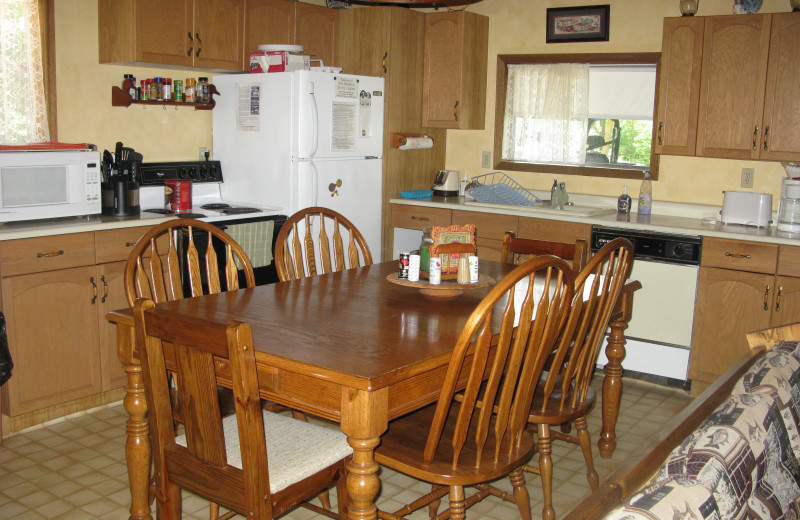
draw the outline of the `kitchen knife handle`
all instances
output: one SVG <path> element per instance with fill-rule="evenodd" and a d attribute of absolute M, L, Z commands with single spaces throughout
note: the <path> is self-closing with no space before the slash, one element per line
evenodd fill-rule
<path fill-rule="evenodd" d="M 92 298 L 90 303 L 93 305 L 95 304 L 98 295 L 97 286 L 94 280 L 94 277 L 90 277 L 89 280 L 92 286 L 93 297 Z"/>
<path fill-rule="evenodd" d="M 195 33 L 195 37 L 198 43 L 198 47 L 196 53 L 195 52 L 195 57 L 199 57 L 200 54 L 202 50 L 202 42 L 200 38 L 199 33 Z"/>
<path fill-rule="evenodd" d="M 756 124 L 753 135 L 752 148 L 754 151 L 758 149 L 758 140 L 759 126 L 757 125 Z"/>
<path fill-rule="evenodd" d="M 769 293 L 771 288 L 769 284 L 766 287 L 764 295 L 764 310 L 767 311 L 769 310 L 769 303 L 768 305 Z"/>
<path fill-rule="evenodd" d="M 769 149 L 769 138 L 770 126 L 765 126 L 764 131 L 763 151 L 768 151 Z"/>
<path fill-rule="evenodd" d="M 194 45 L 193 37 L 191 32 L 188 32 L 188 37 L 190 41 L 190 46 L 187 52 L 187 57 L 191 57 L 193 51 Z"/>
<path fill-rule="evenodd" d="M 663 121 L 659 123 L 657 135 L 657 140 L 659 145 L 663 145 L 663 136 L 662 136 L 664 124 Z"/>
<path fill-rule="evenodd" d="M 780 312 L 781 299 L 783 290 L 783 286 L 779 286 L 778 291 L 776 298 L 776 303 L 775 310 L 776 312 Z"/>

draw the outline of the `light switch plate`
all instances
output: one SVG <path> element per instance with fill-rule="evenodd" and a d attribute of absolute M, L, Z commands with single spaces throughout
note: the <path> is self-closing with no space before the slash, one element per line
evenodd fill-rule
<path fill-rule="evenodd" d="M 483 151 L 482 153 L 481 162 L 481 167 L 485 169 L 490 169 L 491 167 L 491 152 L 487 151 Z"/>

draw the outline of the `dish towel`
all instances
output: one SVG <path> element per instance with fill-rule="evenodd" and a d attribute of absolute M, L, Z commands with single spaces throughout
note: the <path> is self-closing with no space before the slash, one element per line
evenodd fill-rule
<path fill-rule="evenodd" d="M 241 246 L 250 260 L 254 268 L 271 265 L 273 259 L 272 246 L 274 226 L 274 220 L 263 221 L 238 224 L 228 224 L 225 232 Z M 236 259 L 237 267 L 241 270 L 240 262 Z"/>

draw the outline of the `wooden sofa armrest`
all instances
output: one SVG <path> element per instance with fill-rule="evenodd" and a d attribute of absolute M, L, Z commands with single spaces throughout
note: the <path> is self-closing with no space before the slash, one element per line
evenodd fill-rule
<path fill-rule="evenodd" d="M 635 455 L 619 467 L 606 479 L 602 482 L 597 490 L 583 500 L 565 516 L 563 520 L 588 520 L 599 519 L 621 504 L 648 483 L 672 450 L 677 446 L 691 433 L 730 395 L 732 388 L 766 350 L 782 340 L 800 340 L 800 322 L 790 325 L 748 333 L 747 337 L 751 350 L 713 384 L 637 451 Z"/>

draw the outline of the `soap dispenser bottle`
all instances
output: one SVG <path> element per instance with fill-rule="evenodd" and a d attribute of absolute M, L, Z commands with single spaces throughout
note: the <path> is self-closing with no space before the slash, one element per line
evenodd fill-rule
<path fill-rule="evenodd" d="M 638 214 L 644 215 L 648 215 L 651 213 L 652 201 L 652 188 L 649 171 L 644 171 L 644 179 L 641 184 L 638 202 Z"/>
<path fill-rule="evenodd" d="M 556 207 L 560 206 L 559 205 L 559 190 L 558 181 L 554 179 L 553 185 L 551 189 L 551 206 Z"/>
<path fill-rule="evenodd" d="M 627 186 L 624 186 L 624 192 L 618 198 L 618 214 L 629 214 L 631 207 L 631 198 L 629 194 L 628 195 L 628 190 Z"/>

